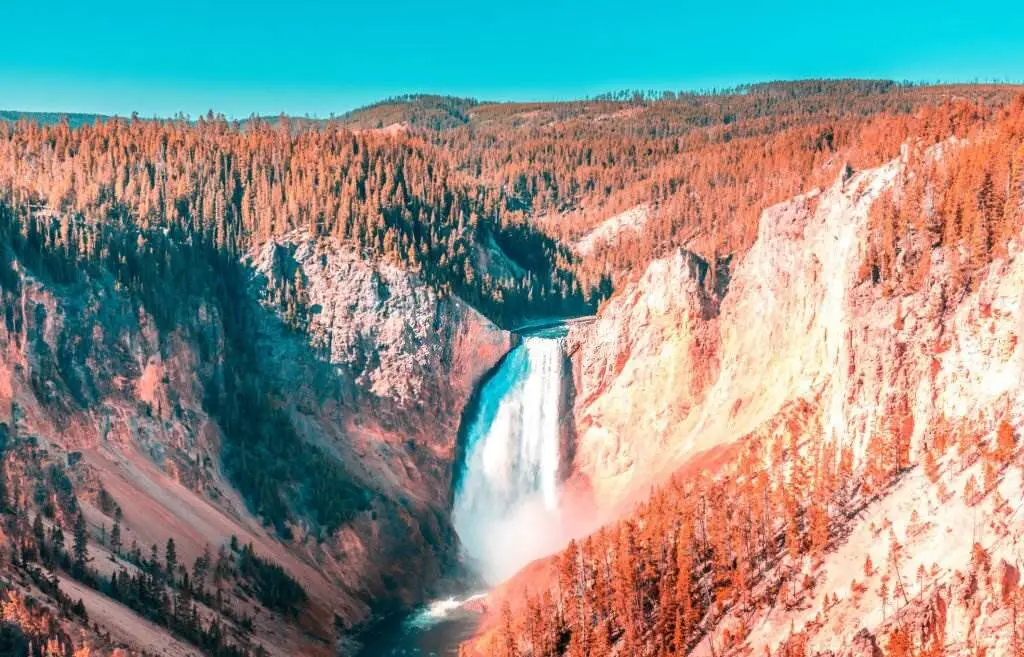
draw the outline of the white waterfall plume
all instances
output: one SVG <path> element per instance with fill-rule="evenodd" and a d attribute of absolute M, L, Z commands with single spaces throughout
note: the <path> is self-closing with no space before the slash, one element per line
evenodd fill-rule
<path fill-rule="evenodd" d="M 564 354 L 560 337 L 526 337 L 508 356 L 499 369 L 481 390 L 477 411 L 466 437 L 465 457 L 455 494 L 453 521 L 470 562 L 489 583 L 497 583 L 511 575 L 527 563 L 558 548 L 561 542 L 559 500 L 560 419 Z"/>

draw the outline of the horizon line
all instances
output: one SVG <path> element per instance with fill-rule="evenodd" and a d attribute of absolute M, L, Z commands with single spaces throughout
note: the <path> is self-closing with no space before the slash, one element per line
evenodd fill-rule
<path fill-rule="evenodd" d="M 541 98 L 479 98 L 469 95 L 431 91 L 402 93 L 384 96 L 377 100 L 324 116 L 316 113 L 263 113 L 253 112 L 245 116 L 225 114 L 212 108 L 194 115 L 180 111 L 174 114 L 155 114 L 144 116 L 135 110 L 123 114 L 73 110 L 0 108 L 0 121 L 4 121 L 3 114 L 18 114 L 27 119 L 34 115 L 52 115 L 70 118 L 77 117 L 101 120 L 130 119 L 134 117 L 148 121 L 168 121 L 183 120 L 192 122 L 211 116 L 231 122 L 243 122 L 257 119 L 272 120 L 282 117 L 314 121 L 327 121 L 343 119 L 357 112 L 388 104 L 395 104 L 418 98 L 439 98 L 466 101 L 475 105 L 556 104 L 591 102 L 611 102 L 630 103 L 663 101 L 666 94 L 693 96 L 737 95 L 748 88 L 809 82 L 866 82 L 891 83 L 898 88 L 976 86 L 1024 87 L 1024 79 L 1015 80 L 991 78 L 919 80 L 844 76 L 832 78 L 827 77 L 762 79 L 730 85 L 683 88 L 624 86 L 589 95 Z M 613 98 L 619 94 L 633 94 L 632 98 Z"/>

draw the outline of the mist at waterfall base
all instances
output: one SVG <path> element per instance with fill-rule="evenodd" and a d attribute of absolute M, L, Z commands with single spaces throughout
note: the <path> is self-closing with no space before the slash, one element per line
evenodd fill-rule
<path fill-rule="evenodd" d="M 463 454 L 456 479 L 452 521 L 463 548 L 463 564 L 487 586 L 498 584 L 532 561 L 560 549 L 567 541 L 561 517 L 559 470 L 561 455 L 561 424 L 565 327 L 561 325 L 531 332 L 508 355 L 479 391 L 468 428 L 463 432 Z M 483 591 L 468 591 L 461 595 L 433 601 L 406 617 L 388 621 L 364 639 L 364 657 L 383 657 L 391 655 L 457 655 L 459 644 L 472 636 L 479 618 L 471 603 L 483 597 Z"/>

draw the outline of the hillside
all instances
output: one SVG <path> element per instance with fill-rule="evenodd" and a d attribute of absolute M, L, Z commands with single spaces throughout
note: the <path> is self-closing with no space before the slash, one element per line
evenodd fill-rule
<path fill-rule="evenodd" d="M 27 121 L 45 125 L 53 125 L 65 120 L 71 128 L 74 128 L 108 120 L 112 117 L 97 114 L 52 112 L 32 112 L 5 110 L 0 110 L 0 121 L 8 122 Z"/>
<path fill-rule="evenodd" d="M 99 266 L 70 265 L 64 253 L 39 252 L 19 237 L 6 210 L 2 232 L 10 256 L 2 286 L 6 311 L 0 406 L 3 410 L 5 539 L 18 546 L 5 564 L 4 581 L 29 595 L 40 595 L 49 573 L 64 572 L 74 578 L 61 589 L 95 591 L 82 596 L 94 620 L 105 594 L 164 629 L 135 637 L 129 628 L 114 633 L 113 643 L 149 650 L 173 637 L 196 650 L 232 649 L 280 654 L 333 654 L 337 631 L 365 622 L 371 614 L 420 600 L 449 566 L 452 537 L 445 512 L 457 419 L 476 381 L 508 348 L 509 336 L 460 301 L 442 298 L 412 274 L 392 267 L 373 268 L 349 251 L 286 236 L 253 254 L 252 274 L 208 251 L 207 269 L 190 271 L 198 285 L 187 298 L 180 273 L 167 279 L 173 290 L 132 292 L 128 281 Z M 303 280 L 306 316 L 275 296 L 275 279 Z M 144 573 L 143 594 L 124 590 L 125 580 Z M 120 628 L 132 614 L 127 610 L 104 616 Z M 88 556 L 78 563 L 69 539 L 74 534 Z M 259 566 L 249 567 L 244 549 L 252 549 Z M 164 257 L 173 258 L 174 243 L 162 243 Z M 198 620 L 186 619 L 198 604 Z"/>
<path fill-rule="evenodd" d="M 1020 92 L 1019 86 L 927 86 L 856 80 L 810 80 L 749 85 L 713 93 L 622 94 L 564 103 L 480 103 L 464 106 L 465 122 L 440 130 L 408 127 L 408 136 L 419 136 L 444 152 L 454 170 L 492 191 L 504 212 L 527 218 L 546 233 L 566 244 L 574 243 L 608 219 L 642 205 L 648 208 L 644 231 L 586 251 L 581 269 L 590 280 L 609 275 L 616 284 L 679 247 L 708 258 L 745 251 L 754 242 L 759 214 L 766 207 L 832 181 L 848 163 L 856 168 L 875 167 L 896 156 L 901 145 L 910 138 L 939 139 L 962 132 Z M 411 124 L 409 117 L 423 111 L 425 120 L 439 103 L 462 103 L 455 99 L 413 97 L 400 102 L 385 102 L 355 114 L 377 125 Z"/>
<path fill-rule="evenodd" d="M 468 114 L 478 103 L 470 99 L 431 95 L 412 95 L 386 100 L 348 112 L 340 117 L 339 122 L 343 125 L 357 130 L 382 129 L 396 126 L 434 130 L 444 130 L 467 124 L 470 120 Z"/>

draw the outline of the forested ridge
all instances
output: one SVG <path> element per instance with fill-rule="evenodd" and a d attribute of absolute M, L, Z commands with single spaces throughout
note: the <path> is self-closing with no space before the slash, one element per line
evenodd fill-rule
<path fill-rule="evenodd" d="M 529 313 L 581 312 L 598 299 L 597 285 L 583 284 L 574 272 L 575 257 L 564 247 L 529 227 L 521 217 L 500 212 L 498 195 L 456 174 L 441 153 L 415 137 L 359 133 L 333 127 L 292 131 L 287 118 L 272 126 L 255 119 L 242 126 L 212 117 L 193 123 L 112 120 L 72 130 L 65 122 L 45 127 L 28 121 L 0 127 L 3 196 L 15 209 L 27 208 L 50 244 L 68 250 L 73 240 L 79 252 L 92 256 L 97 227 L 122 222 L 136 230 L 177 228 L 214 244 L 221 252 L 238 256 L 271 238 L 296 229 L 358 249 L 368 258 L 386 259 L 420 272 L 425 281 L 447 294 L 457 294 L 503 323 Z M 487 250 L 496 248 L 505 267 L 489 267 Z"/>
<path fill-rule="evenodd" d="M 537 226 L 567 244 L 584 235 L 604 218 L 644 203 L 653 215 L 639 234 L 624 234 L 612 243 L 601 245 L 580 267 L 590 279 L 598 275 L 621 276 L 642 267 L 652 259 L 682 246 L 711 260 L 717 255 L 741 253 L 752 244 L 761 209 L 818 186 L 831 183 L 847 166 L 855 169 L 876 166 L 898 155 L 902 144 L 913 141 L 925 147 L 952 136 L 964 137 L 970 129 L 995 118 L 996 109 L 1005 106 L 1021 89 L 1007 86 L 919 86 L 880 81 L 814 80 L 793 83 L 760 83 L 707 94 L 627 92 L 574 103 L 460 104 L 467 121 L 440 131 L 419 127 L 426 121 L 405 118 L 411 135 L 421 135 L 451 156 L 454 169 L 501 193 L 504 209 L 535 218 Z M 406 117 L 427 117 L 437 111 L 440 100 L 434 96 L 396 99 L 354 114 L 355 125 L 371 125 L 373 117 L 381 127 Z"/>
<path fill-rule="evenodd" d="M 1019 92 L 1008 86 L 915 86 L 883 81 L 812 81 L 750 85 L 714 93 L 627 93 L 565 103 L 488 103 L 437 96 L 409 96 L 389 100 L 325 122 L 283 117 L 230 122 L 212 113 L 195 121 L 112 119 L 73 128 L 65 121 L 45 125 L 27 120 L 0 124 L 0 190 L 7 202 L 59 226 L 57 242 L 98 223 L 122 220 L 139 228 L 180 226 L 186 233 L 200 234 L 225 252 L 237 255 L 296 228 L 418 271 L 431 286 L 460 296 L 504 325 L 526 317 L 587 312 L 609 293 L 614 281 L 680 245 L 707 258 L 743 252 L 753 241 L 762 208 L 833 180 L 845 167 L 862 168 L 893 158 L 908 139 L 931 145 L 989 120 Z M 569 247 L 604 218 L 642 203 L 650 207 L 652 215 L 638 234 L 624 234 L 581 258 Z"/>

